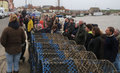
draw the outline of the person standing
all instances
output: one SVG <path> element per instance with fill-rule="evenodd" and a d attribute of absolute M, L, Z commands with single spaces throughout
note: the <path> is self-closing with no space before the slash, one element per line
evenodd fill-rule
<path fill-rule="evenodd" d="M 98 27 L 94 27 L 92 31 L 93 33 L 93 38 L 91 39 L 89 45 L 88 43 L 88 47 L 89 51 L 93 51 L 91 52 L 95 53 L 95 54 L 99 60 L 100 58 L 101 60 L 101 57 L 103 53 L 103 48 L 101 48 L 102 46 L 101 47 L 102 43 L 101 36 L 101 32 L 99 28 Z"/>
<path fill-rule="evenodd" d="M 25 8 L 22 12 L 23 20 L 27 14 L 27 12 Z"/>
<path fill-rule="evenodd" d="M 67 28 L 69 24 L 69 18 L 67 18 L 65 19 L 64 28 L 64 33 Z"/>
<path fill-rule="evenodd" d="M 23 20 L 24 22 L 23 17 L 21 14 L 19 20 L 19 24 L 22 28 L 23 26 Z"/>
<path fill-rule="evenodd" d="M 79 24 L 77 22 L 75 25 L 75 28 L 72 33 L 71 36 L 74 41 L 75 37 L 75 36 L 78 30 L 79 26 Z"/>
<path fill-rule="evenodd" d="M 70 23 L 68 24 L 68 28 L 66 30 L 65 29 L 64 36 L 67 36 L 69 40 L 72 40 L 72 36 L 71 38 L 72 33 L 75 29 L 75 26 L 74 19 L 70 19 Z"/>
<path fill-rule="evenodd" d="M 22 50 L 22 44 L 26 43 L 25 42 L 25 38 L 26 40 L 24 31 L 20 26 L 19 28 L 19 24 L 17 20 L 17 16 L 14 14 L 13 13 L 10 17 L 10 18 L 9 22 L 8 27 L 6 27 L 2 33 L 1 38 L 1 43 L 3 47 L 5 47 L 6 56 L 7 62 L 7 73 L 18 73 L 19 69 L 19 63 Z M 13 72 L 11 71 L 14 70 Z"/>
<path fill-rule="evenodd" d="M 85 29 L 88 33 L 87 32 L 87 36 L 85 44 L 86 49 L 89 50 L 88 47 L 89 42 L 90 42 L 93 37 L 92 31 L 93 27 L 92 24 L 87 24 Z"/>
<path fill-rule="evenodd" d="M 120 72 L 120 30 L 118 29 L 116 29 L 114 33 L 114 35 L 116 38 L 119 44 L 118 45 L 118 53 L 115 61 L 114 64 L 118 71 Z"/>
<path fill-rule="evenodd" d="M 28 16 L 26 16 L 24 22 L 25 26 L 25 30 L 27 30 L 27 28 L 29 20 Z"/>
<path fill-rule="evenodd" d="M 120 30 L 118 29 L 116 29 L 114 33 L 114 35 L 116 38 L 119 44 L 118 53 L 120 53 Z"/>
<path fill-rule="evenodd" d="M 55 21 L 54 22 L 53 26 L 56 25 L 57 25 L 57 30 L 60 31 L 61 27 L 61 26 L 60 22 L 59 17 L 56 17 Z"/>
<path fill-rule="evenodd" d="M 48 17 L 47 22 L 48 27 L 51 29 L 52 27 L 52 22 L 50 18 L 51 17 Z"/>
<path fill-rule="evenodd" d="M 31 41 L 30 38 L 31 40 L 31 32 L 33 28 L 33 22 L 31 17 L 29 15 L 29 20 L 28 24 L 27 29 L 28 40 Z"/>
<path fill-rule="evenodd" d="M 75 37 L 75 40 L 78 45 L 85 45 L 86 37 L 85 24 L 84 25 L 83 21 L 79 21 L 79 27 Z"/>
<path fill-rule="evenodd" d="M 114 28 L 112 27 L 108 27 L 105 32 L 106 32 L 106 36 L 107 36 L 105 40 L 104 51 L 104 59 L 106 59 L 113 63 L 113 61 L 114 63 L 118 52 L 118 42 L 115 37 L 114 34 Z"/>

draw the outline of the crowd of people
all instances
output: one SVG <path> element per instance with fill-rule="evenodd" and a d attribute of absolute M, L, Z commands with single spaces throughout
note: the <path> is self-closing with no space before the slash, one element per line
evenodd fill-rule
<path fill-rule="evenodd" d="M 62 24 L 60 22 L 60 18 L 55 15 L 51 16 L 45 15 L 41 16 L 41 18 L 35 17 L 35 15 L 28 15 L 27 16 L 26 11 L 24 11 L 18 14 L 13 14 L 10 16 L 10 20 L 8 26 L 3 32 L 1 38 L 1 44 L 5 47 L 7 60 L 7 73 L 12 73 L 12 63 L 14 66 L 14 73 L 18 73 L 19 69 L 19 60 L 22 53 L 22 57 L 20 58 L 24 59 L 22 52 L 22 49 L 21 44 L 25 44 L 25 38 L 26 40 L 24 30 L 27 32 L 28 40 L 30 41 L 32 31 L 36 32 L 47 33 L 60 33 L 61 35 L 61 29 L 63 29 L 63 36 L 69 37 L 68 38 L 69 40 L 73 40 L 79 45 L 83 45 L 85 46 L 87 51 L 92 51 L 96 55 L 98 59 L 106 59 L 113 63 L 119 71 L 120 69 L 120 64 L 119 66 L 120 60 L 119 61 L 120 53 L 120 32 L 118 29 L 114 29 L 114 27 L 107 27 L 105 33 L 102 33 L 98 25 L 91 24 L 87 24 L 84 22 L 80 20 L 79 23 L 75 23 L 74 19 L 70 18 L 65 18 L 65 20 L 64 24 Z M 20 28 L 24 26 L 25 24 L 25 28 L 24 29 L 22 29 Z M 23 53 L 25 51 L 24 49 Z M 63 27 L 61 26 L 63 25 Z"/>

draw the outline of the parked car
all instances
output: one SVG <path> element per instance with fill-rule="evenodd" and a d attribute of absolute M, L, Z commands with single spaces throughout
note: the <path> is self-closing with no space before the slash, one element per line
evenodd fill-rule
<path fill-rule="evenodd" d="M 63 18 L 65 17 L 62 15 L 56 15 L 56 17 Z"/>
<path fill-rule="evenodd" d="M 8 14 L 10 13 L 6 12 L 4 13 L 5 17 L 8 17 L 10 15 Z"/>
<path fill-rule="evenodd" d="M 41 17 L 41 13 L 37 11 L 35 13 L 34 11 L 35 17 L 40 18 Z"/>
<path fill-rule="evenodd" d="M 72 18 L 72 16 L 70 15 L 66 15 L 66 18 Z"/>
<path fill-rule="evenodd" d="M 4 13 L 0 12 L 0 19 L 4 18 L 4 16 L 5 18 Z"/>
<path fill-rule="evenodd" d="M 5 9 L 2 7 L 0 7 L 0 18 L 4 18 L 5 17 L 5 13 L 4 15 L 5 12 Z"/>
<path fill-rule="evenodd" d="M 95 12 L 94 11 L 93 16 L 102 16 L 104 14 L 101 12 Z"/>

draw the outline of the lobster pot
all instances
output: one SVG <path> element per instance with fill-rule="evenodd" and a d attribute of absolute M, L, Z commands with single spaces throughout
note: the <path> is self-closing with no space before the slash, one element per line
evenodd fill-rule
<path fill-rule="evenodd" d="M 38 56 L 42 56 L 39 54 L 45 53 L 49 53 L 47 54 L 54 53 L 60 53 L 65 54 L 61 52 L 63 51 L 59 51 L 59 46 L 58 48 L 57 44 L 46 44 L 36 43 L 36 44 L 33 50 L 34 50 L 34 54 L 36 59 L 39 59 L 37 58 L 42 59 Z M 45 56 L 45 58 L 46 58 L 46 57 Z"/>
<path fill-rule="evenodd" d="M 35 66 L 36 72 L 37 72 L 41 73 L 41 66 L 42 67 L 44 67 L 42 63 L 43 63 L 43 60 L 47 60 L 56 59 L 61 59 L 65 57 L 65 56 L 62 55 L 64 54 L 52 53 L 42 53 L 44 54 L 39 54 L 39 58 L 36 59 L 35 64 L 36 62 Z M 42 73 L 45 73 L 43 71 Z"/>
<path fill-rule="evenodd" d="M 64 39 L 64 37 L 59 38 L 55 38 L 53 37 L 52 39 L 54 43 L 63 43 L 67 41 L 69 40 Z"/>
<path fill-rule="evenodd" d="M 34 41 L 34 43 L 47 43 L 52 44 L 53 42 L 53 40 L 46 39 L 36 38 Z"/>
<path fill-rule="evenodd" d="M 44 35 L 38 34 L 40 35 L 36 35 L 32 34 L 31 37 L 31 42 L 34 46 L 34 42 L 38 39 L 42 41 L 41 42 L 43 41 L 47 41 L 48 37 Z M 42 40 L 42 39 L 43 39 L 44 40 Z M 46 39 L 47 40 L 45 40 L 45 39 Z"/>
<path fill-rule="evenodd" d="M 60 52 L 62 53 L 40 53 L 38 57 L 40 57 L 37 59 L 42 60 L 48 59 L 46 60 L 53 59 L 65 59 L 64 53 Z"/>
<path fill-rule="evenodd" d="M 73 60 L 62 60 L 58 59 L 55 59 L 51 60 L 45 61 L 42 63 L 43 73 L 78 73 L 77 67 L 76 66 Z"/>
<path fill-rule="evenodd" d="M 48 36 L 52 36 L 51 35 L 54 37 L 63 37 L 63 35 L 62 34 L 52 33 L 54 34 L 50 33 L 45 34 Z"/>
<path fill-rule="evenodd" d="M 35 67 L 36 63 L 35 64 L 35 59 L 33 55 L 34 54 L 31 54 L 30 65 L 30 72 L 32 73 L 36 73 L 36 72 L 35 69 L 36 71 Z"/>
<path fill-rule="evenodd" d="M 51 59 L 55 58 L 64 59 L 65 57 L 64 52 L 63 51 L 55 50 L 50 50 L 46 49 L 42 50 L 38 49 L 37 50 L 35 53 L 34 59 L 35 57 L 36 59 L 36 61 L 44 59 Z"/>
<path fill-rule="evenodd" d="M 67 46 L 60 44 L 59 43 L 60 50 L 69 50 L 70 52 L 75 51 L 77 52 L 82 51 L 86 51 L 85 47 L 82 45 L 65 45 Z"/>
<path fill-rule="evenodd" d="M 31 35 L 31 36 L 35 38 L 39 38 L 48 39 L 48 36 L 47 38 L 46 33 L 35 33 Z"/>
<path fill-rule="evenodd" d="M 76 46 L 76 44 L 75 41 L 65 41 L 65 42 L 57 43 L 59 46 L 61 50 L 71 50 L 71 49 L 74 49 L 74 46 Z M 75 45 L 73 46 L 73 45 Z"/>
<path fill-rule="evenodd" d="M 33 33 L 33 35 L 46 35 L 46 33 L 36 32 L 38 33 Z"/>
<path fill-rule="evenodd" d="M 67 43 L 65 44 L 76 45 L 77 45 L 75 41 L 71 40 L 69 40 L 65 42 Z"/>
<path fill-rule="evenodd" d="M 72 48 L 79 51 L 86 51 L 86 47 L 85 49 L 84 45 L 72 45 Z"/>
<path fill-rule="evenodd" d="M 102 73 L 102 71 L 97 69 L 99 68 L 95 65 L 97 64 L 93 64 L 95 63 L 91 60 L 87 59 L 88 60 L 78 59 L 74 59 L 75 64 L 78 70 L 78 73 Z"/>
<path fill-rule="evenodd" d="M 58 44 L 69 45 L 77 45 L 75 41 L 71 40 L 62 40 L 65 42 L 58 42 Z"/>
<path fill-rule="evenodd" d="M 35 49 L 40 49 L 45 50 L 43 49 L 54 50 L 59 50 L 59 48 L 58 44 L 54 44 L 44 43 L 35 43 L 34 45 Z"/>
<path fill-rule="evenodd" d="M 100 71 L 101 70 L 103 71 L 100 73 L 117 73 L 117 71 L 113 64 L 109 61 L 107 60 L 93 60 L 96 65 Z"/>
<path fill-rule="evenodd" d="M 63 35 L 54 33 L 54 34 L 47 33 L 46 35 L 49 39 L 53 39 L 54 40 L 59 38 L 63 38 L 64 36 Z"/>
<path fill-rule="evenodd" d="M 79 59 L 94 59 L 92 60 L 97 59 L 94 53 L 89 51 L 79 51 L 81 52 L 77 51 L 73 51 L 71 52 L 65 53 L 66 58 Z"/>
<path fill-rule="evenodd" d="M 93 59 L 93 60 L 98 58 L 96 56 L 93 52 L 89 51 L 81 51 L 80 54 L 82 59 Z"/>
<path fill-rule="evenodd" d="M 69 40 L 67 36 L 66 38 L 64 35 L 64 40 Z"/>
<path fill-rule="evenodd" d="M 35 66 L 36 72 L 41 72 L 41 66 L 43 65 L 40 63 L 44 61 L 42 60 L 46 60 L 59 59 L 65 59 L 64 53 L 60 51 L 56 51 L 56 54 L 55 52 L 54 54 L 55 51 L 53 50 L 54 51 L 50 50 L 45 53 L 45 50 L 43 51 L 44 53 L 40 53 L 36 54 L 35 59 L 35 64 L 36 62 Z"/>
<path fill-rule="evenodd" d="M 61 51 L 62 50 L 72 50 L 75 49 L 71 46 L 73 45 L 63 44 L 58 44 Z"/>
<path fill-rule="evenodd" d="M 42 63 L 42 60 L 57 59 L 64 59 L 65 58 L 64 53 L 63 51 L 60 51 L 56 45 L 57 44 L 43 44 L 37 43 L 37 45 L 35 47 L 35 52 L 33 53 L 32 54 L 33 57 L 31 57 L 32 61 L 31 60 L 32 64 L 31 62 L 32 65 L 31 66 L 32 70 L 31 68 L 32 72 L 35 71 L 35 73 L 41 73 L 42 72 L 41 68 L 42 66 L 41 61 Z"/>

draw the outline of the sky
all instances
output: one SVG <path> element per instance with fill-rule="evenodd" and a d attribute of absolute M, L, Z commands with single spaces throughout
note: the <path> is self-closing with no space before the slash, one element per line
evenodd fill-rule
<path fill-rule="evenodd" d="M 120 9 L 120 0 L 60 0 L 61 3 L 60 6 L 64 6 L 66 9 L 79 10 L 86 10 L 90 8 L 91 7 L 99 7 L 101 9 L 108 9 L 106 8 L 115 9 Z M 59 0 L 27 0 L 27 3 L 32 4 L 35 6 L 39 6 L 50 5 L 57 6 L 57 1 Z M 14 0 L 14 4 L 16 8 L 17 7 L 25 5 L 25 0 Z"/>

